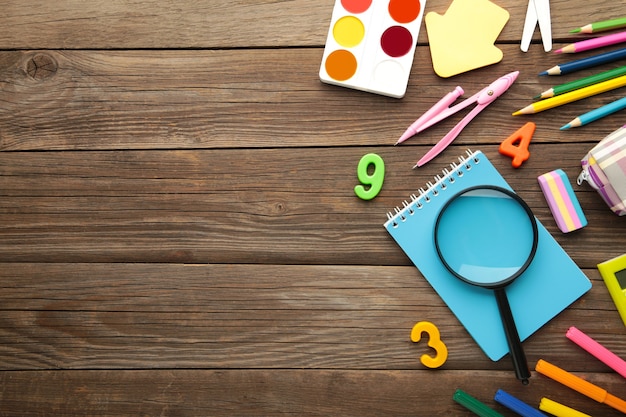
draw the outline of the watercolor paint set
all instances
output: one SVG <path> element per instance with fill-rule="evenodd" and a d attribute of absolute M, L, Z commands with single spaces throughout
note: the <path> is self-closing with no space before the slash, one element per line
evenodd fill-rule
<path fill-rule="evenodd" d="M 419 32 L 424 12 L 425 0 L 336 0 L 320 69 L 319 75 L 322 82 L 398 98 L 402 98 L 405 94 L 412 65 Z"/>

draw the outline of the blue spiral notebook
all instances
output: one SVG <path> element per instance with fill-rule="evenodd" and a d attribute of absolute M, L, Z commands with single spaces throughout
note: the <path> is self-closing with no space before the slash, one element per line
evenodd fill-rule
<path fill-rule="evenodd" d="M 489 358 L 494 361 L 501 359 L 509 351 L 498 309 L 493 291 L 468 284 L 455 277 L 441 262 L 434 246 L 434 228 L 437 217 L 444 204 L 457 193 L 472 186 L 495 185 L 514 191 L 481 151 L 472 153 L 468 151 L 466 156 L 460 157 L 458 163 L 453 163 L 416 195 L 411 196 L 411 201 L 405 201 L 403 206 L 388 214 L 388 220 L 383 225 Z M 505 289 L 522 342 L 589 290 L 592 284 L 589 280 L 541 223 L 537 219 L 538 231 L 538 244 L 536 254 L 529 267 Z"/>

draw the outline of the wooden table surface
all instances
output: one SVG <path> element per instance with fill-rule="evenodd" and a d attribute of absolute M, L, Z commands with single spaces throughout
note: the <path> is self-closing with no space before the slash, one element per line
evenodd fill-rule
<path fill-rule="evenodd" d="M 406 97 L 396 99 L 320 83 L 318 73 L 334 1 L 116 0 L 29 2 L 0 0 L 0 314 L 0 416 L 259 416 L 282 415 L 325 416 L 472 416 L 451 398 L 460 387 L 508 416 L 513 413 L 492 401 L 498 387 L 536 406 L 544 395 L 597 417 L 622 414 L 534 372 L 535 363 L 542 357 L 626 399 L 625 379 L 565 338 L 566 329 L 575 325 L 626 359 L 626 330 L 595 265 L 626 252 L 626 220 L 613 214 L 589 185 L 575 186 L 581 159 L 594 144 L 626 122 L 623 111 L 576 130 L 560 131 L 559 127 L 584 112 L 624 96 L 620 89 L 530 116 L 511 117 L 512 112 L 529 104 L 533 96 L 556 84 L 619 66 L 618 62 L 560 77 L 539 77 L 537 73 L 574 57 L 543 52 L 538 29 L 527 54 L 519 46 L 527 2 L 497 0 L 511 15 L 496 45 L 505 53 L 502 62 L 446 79 L 434 74 L 425 25 L 421 28 Z M 533 375 L 527 387 L 516 381 L 508 355 L 497 363 L 489 360 L 385 230 L 386 213 L 469 148 L 483 151 L 593 283 L 591 290 L 523 343 Z M 471 94 L 498 77 L 518 69 L 521 75 L 509 91 L 478 116 L 442 155 L 416 171 L 412 165 L 463 116 L 458 115 L 398 147 L 392 145 L 408 125 L 457 84 Z M 566 235 L 559 231 L 539 187 L 536 177 L 559 167 L 569 175 L 589 223 L 584 229 Z M 581 25 L 626 14 L 626 3 L 596 0 L 552 0 L 554 49 L 579 39 L 568 31 Z M 370 151 L 381 155 L 387 167 L 383 189 L 374 200 L 362 201 L 354 195 L 357 161 Z M 411 328 L 419 320 L 436 323 L 450 352 L 440 369 L 427 369 L 418 359 L 430 349 L 409 339 Z M 499 143 L 528 121 L 537 123 L 529 160 L 518 170 L 498 150 Z M 426 12 L 445 13 L 450 0 L 427 0 Z"/>

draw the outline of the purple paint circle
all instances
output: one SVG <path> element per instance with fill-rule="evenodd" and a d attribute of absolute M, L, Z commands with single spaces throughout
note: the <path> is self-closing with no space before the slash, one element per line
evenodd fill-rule
<path fill-rule="evenodd" d="M 381 46 L 384 52 L 391 57 L 397 58 L 407 54 L 411 49 L 413 45 L 413 38 L 409 30 L 401 26 L 392 26 L 385 30 L 385 31 L 381 37 Z"/>

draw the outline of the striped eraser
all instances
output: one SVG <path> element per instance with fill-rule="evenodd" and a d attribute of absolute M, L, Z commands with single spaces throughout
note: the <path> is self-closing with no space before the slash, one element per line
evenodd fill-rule
<path fill-rule="evenodd" d="M 542 175 L 538 177 L 540 186 L 559 229 L 564 233 L 579 229 L 587 225 L 587 220 L 575 195 L 569 180 L 567 176 L 563 170 L 558 169 Z"/>

